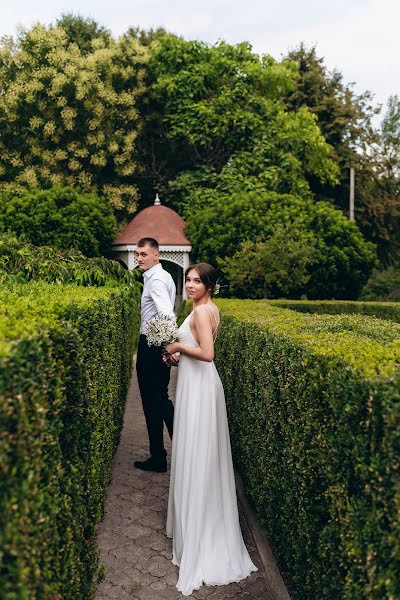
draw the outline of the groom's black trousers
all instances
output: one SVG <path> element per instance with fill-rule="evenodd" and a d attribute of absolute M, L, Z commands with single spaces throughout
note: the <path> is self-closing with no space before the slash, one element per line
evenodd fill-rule
<path fill-rule="evenodd" d="M 173 405 L 168 396 L 168 387 L 170 376 L 170 369 L 162 360 L 162 348 L 148 345 L 146 335 L 140 335 L 138 347 L 136 366 L 139 386 L 148 432 L 151 456 L 157 461 L 161 462 L 165 460 L 166 452 L 164 448 L 163 437 L 163 423 L 165 422 L 170 436 L 172 439 L 174 410 Z"/>

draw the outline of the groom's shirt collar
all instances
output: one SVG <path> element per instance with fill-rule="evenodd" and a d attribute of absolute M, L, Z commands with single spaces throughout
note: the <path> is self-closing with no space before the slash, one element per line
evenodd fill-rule
<path fill-rule="evenodd" d="M 145 282 L 146 282 L 158 271 L 164 270 L 161 263 L 158 263 L 154 265 L 154 266 L 143 272 L 143 277 Z"/>

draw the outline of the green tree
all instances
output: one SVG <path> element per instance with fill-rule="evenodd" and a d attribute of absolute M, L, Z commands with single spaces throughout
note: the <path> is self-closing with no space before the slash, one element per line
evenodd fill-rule
<path fill-rule="evenodd" d="M 230 258 L 218 259 L 218 263 L 229 279 L 230 292 L 234 297 L 255 298 L 261 298 L 298 297 L 303 293 L 311 275 L 310 271 L 315 258 L 315 236 L 305 231 L 302 227 L 298 227 L 294 223 L 289 226 L 279 225 L 271 236 L 264 242 L 255 243 L 248 241 L 241 244 L 238 251 Z"/>
<path fill-rule="evenodd" d="M 382 157 L 383 172 L 382 173 L 392 184 L 393 188 L 392 192 L 396 195 L 400 195 L 400 100 L 397 94 L 389 97 L 387 105 L 387 109 L 381 125 L 381 142 L 380 153 Z"/>
<path fill-rule="evenodd" d="M 383 270 L 375 270 L 372 274 L 362 291 L 360 299 L 370 301 L 400 301 L 400 268 L 393 266 L 391 266 Z"/>
<path fill-rule="evenodd" d="M 357 200 L 359 204 L 358 212 L 362 229 L 368 238 L 377 243 L 381 263 L 385 266 L 398 262 L 400 258 L 400 99 L 396 96 L 391 96 L 388 101 L 387 109 L 383 118 L 377 143 L 372 146 L 369 153 L 369 163 L 357 175 Z"/>
<path fill-rule="evenodd" d="M 399 135 L 399 105 L 395 96 L 391 99 L 380 131 L 374 129 L 372 119 L 381 109 L 373 105 L 373 98 L 371 93 L 356 94 L 352 84 L 345 84 L 342 74 L 337 70 L 329 71 L 324 64 L 324 59 L 318 56 L 315 47 L 308 48 L 302 43 L 298 48 L 288 53 L 286 58 L 294 61 L 298 64 L 300 77 L 296 80 L 294 89 L 289 91 L 286 101 L 288 108 L 296 111 L 305 105 L 316 116 L 318 125 L 326 140 L 333 147 L 333 157 L 339 168 L 339 185 L 332 186 L 331 182 L 308 178 L 312 191 L 317 199 L 329 199 L 347 214 L 349 205 L 349 167 L 353 166 L 356 171 L 356 198 L 355 217 L 360 229 L 367 239 L 377 244 L 379 258 L 385 266 L 395 261 L 399 251 L 399 178 L 394 177 L 392 169 L 398 161 Z"/>
<path fill-rule="evenodd" d="M 394 191 L 397 182 L 382 175 L 383 164 L 378 162 L 371 158 L 371 164 L 369 168 L 357 173 L 356 201 L 358 205 L 357 212 L 357 220 L 364 235 L 377 245 L 380 262 L 385 267 L 399 261 L 400 255 L 400 195 Z"/>
<path fill-rule="evenodd" d="M 3 189 L 33 188 L 64 185 L 76 185 L 87 191 L 99 193 L 105 196 L 117 212 L 123 214 L 136 208 L 137 190 L 131 179 L 138 169 L 133 157 L 140 121 L 137 108 L 138 97 L 144 92 L 143 81 L 148 51 L 133 39 L 117 42 L 103 32 L 94 30 L 90 43 L 82 34 L 75 44 L 70 38 L 84 22 L 69 17 L 61 20 L 66 28 L 37 26 L 20 34 L 16 41 L 9 39 L 3 40 L 0 49 L 0 186 Z"/>
<path fill-rule="evenodd" d="M 300 72 L 294 88 L 287 93 L 286 104 L 290 110 L 298 111 L 301 107 L 307 107 L 317 118 L 317 123 L 325 139 L 333 149 L 333 157 L 340 169 L 340 179 L 335 185 L 328 181 L 321 181 L 311 177 L 310 182 L 312 190 L 319 199 L 332 199 L 337 206 L 346 211 L 348 210 L 349 196 L 349 167 L 353 166 L 359 170 L 369 163 L 368 150 L 378 139 L 371 120 L 380 108 L 373 107 L 372 94 L 368 91 L 358 96 L 354 91 L 352 84 L 345 84 L 342 74 L 337 70 L 329 71 L 324 63 L 324 59 L 317 56 L 316 47 L 307 48 L 302 42 L 299 47 L 289 52 L 286 58 L 297 63 Z"/>
<path fill-rule="evenodd" d="M 65 13 L 56 22 L 54 28 L 61 28 L 66 34 L 70 44 L 76 44 L 80 50 L 82 54 L 86 55 L 92 53 L 96 46 L 96 40 L 101 40 L 107 48 L 112 42 L 112 35 L 107 29 L 99 25 L 95 20 L 70 13 Z"/>
<path fill-rule="evenodd" d="M 29 190 L 19 196 L 3 193 L 0 199 L 0 229 L 4 231 L 11 231 L 38 246 L 49 245 L 62 249 L 73 247 L 81 251 L 88 256 L 98 256 L 108 251 L 117 229 L 117 223 L 110 204 L 105 200 L 93 194 L 79 192 L 71 188 L 52 188 L 45 190 Z"/>
<path fill-rule="evenodd" d="M 194 247 L 193 260 L 204 260 L 216 264 L 219 259 L 228 259 L 234 256 L 244 242 L 255 244 L 266 242 L 279 230 L 281 237 L 275 238 L 275 247 L 286 231 L 298 231 L 301 240 L 299 260 L 304 258 L 303 243 L 306 239 L 313 249 L 310 261 L 306 260 L 307 273 L 310 277 L 306 285 L 301 286 L 302 272 L 288 293 L 297 295 L 305 294 L 310 298 L 356 298 L 367 280 L 376 259 L 374 245 L 365 241 L 356 224 L 350 221 L 337 209 L 327 202 L 316 202 L 311 199 L 257 189 L 239 188 L 230 193 L 204 189 L 195 193 L 201 195 L 201 200 L 194 195 L 193 210 L 189 214 L 186 232 Z M 290 265 L 282 268 L 295 269 L 297 257 L 294 253 Z M 273 269 L 279 270 L 279 264 L 274 262 Z M 296 237 L 290 243 L 293 248 L 296 243 Z"/>
<path fill-rule="evenodd" d="M 151 47 L 164 37 L 167 36 L 180 37 L 166 30 L 162 27 L 151 28 L 147 30 L 139 27 L 130 27 L 124 35 L 124 37 L 128 39 L 133 38 L 137 40 L 142 46 Z"/>
<path fill-rule="evenodd" d="M 151 46 L 147 92 L 142 99 L 144 126 L 137 145 L 144 170 L 145 185 L 151 184 L 166 195 L 170 201 L 178 207 L 185 194 L 183 183 L 191 185 L 191 176 L 197 180 L 199 171 L 206 186 L 222 173 L 232 179 L 248 176 L 264 177 L 270 188 L 285 192 L 305 192 L 309 189 L 305 173 L 334 183 L 337 172 L 331 157 L 331 150 L 324 140 L 315 122 L 315 118 L 307 108 L 288 112 L 283 101 L 294 86 L 298 67 L 291 61 L 278 62 L 269 56 L 260 56 L 252 52 L 250 44 L 244 43 L 235 46 L 221 42 L 213 46 L 200 42 L 189 42 L 171 35 L 161 35 Z"/>

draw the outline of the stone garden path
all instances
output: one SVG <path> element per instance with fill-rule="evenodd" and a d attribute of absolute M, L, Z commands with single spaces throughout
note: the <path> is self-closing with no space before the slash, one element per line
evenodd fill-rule
<path fill-rule="evenodd" d="M 97 587 L 96 600 L 162 600 L 193 599 L 222 600 L 227 599 L 272 600 L 253 539 L 243 515 L 241 521 L 244 538 L 253 561 L 260 570 L 238 584 L 209 587 L 204 586 L 189 597 L 182 596 L 175 588 L 179 571 L 171 562 L 171 542 L 165 534 L 169 478 L 169 470 L 166 474 L 147 473 L 133 468 L 133 460 L 147 458 L 148 440 L 135 372 L 134 370 L 128 396 L 121 441 L 113 462 L 112 482 L 108 490 L 107 510 L 104 521 L 100 524 L 98 539 L 101 561 L 106 567 L 106 577 Z M 171 398 L 174 396 L 176 376 L 175 368 L 170 387 Z M 170 442 L 166 435 L 166 447 L 170 458 Z"/>

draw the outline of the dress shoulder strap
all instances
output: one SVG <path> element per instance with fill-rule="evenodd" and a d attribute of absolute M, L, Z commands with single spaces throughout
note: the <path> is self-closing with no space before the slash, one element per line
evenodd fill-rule
<path fill-rule="evenodd" d="M 194 310 L 198 310 L 203 308 L 203 307 L 207 309 L 211 313 L 214 320 L 214 325 L 212 326 L 213 332 L 213 336 L 215 339 L 218 329 L 219 325 L 219 321 L 213 308 L 207 304 L 203 304 L 195 308 Z"/>

